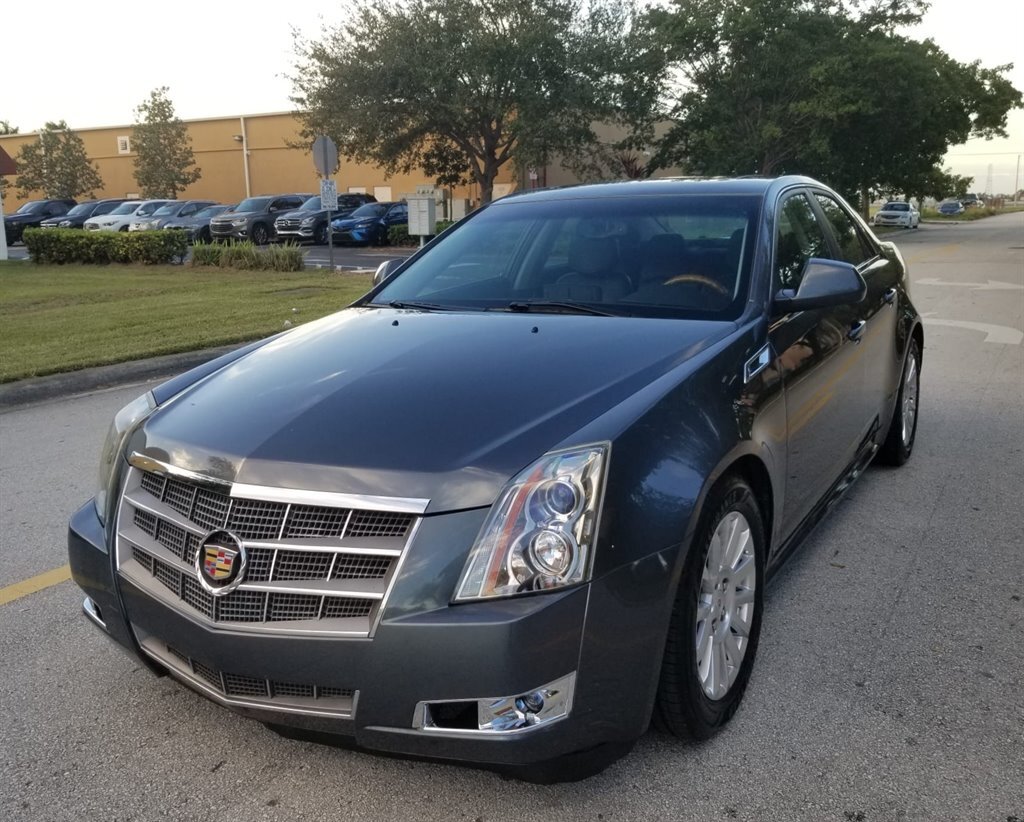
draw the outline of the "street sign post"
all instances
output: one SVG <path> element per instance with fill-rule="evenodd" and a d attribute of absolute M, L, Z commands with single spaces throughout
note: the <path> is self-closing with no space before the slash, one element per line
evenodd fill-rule
<path fill-rule="evenodd" d="M 319 135 L 312 144 L 312 151 L 315 168 L 321 176 L 321 206 L 327 210 L 327 231 L 329 250 L 329 264 L 332 271 L 334 270 L 332 216 L 333 211 L 337 209 L 337 189 L 336 182 L 329 178 L 338 171 L 339 163 L 338 147 L 331 138 L 325 135 Z"/>
<path fill-rule="evenodd" d="M 320 183 L 320 187 L 321 207 L 331 211 L 336 210 L 338 206 L 337 188 L 336 181 L 332 179 L 322 179 Z"/>

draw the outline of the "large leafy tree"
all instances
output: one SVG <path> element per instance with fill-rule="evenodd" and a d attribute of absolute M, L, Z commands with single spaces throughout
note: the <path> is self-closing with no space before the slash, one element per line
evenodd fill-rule
<path fill-rule="evenodd" d="M 1021 94 L 1004 78 L 1007 66 L 985 69 L 977 63 L 960 64 L 930 41 L 918 42 L 898 34 L 897 29 L 918 22 L 925 4 L 918 0 L 876 0 L 866 3 L 819 0 L 674 0 L 670 8 L 653 10 L 649 18 L 680 81 L 670 114 L 676 122 L 659 146 L 658 163 L 688 163 L 694 170 L 714 174 L 752 174 L 805 173 L 827 180 L 849 196 L 859 196 L 864 209 L 870 192 L 880 190 L 919 191 L 934 175 L 947 148 L 972 136 L 1004 134 L 1007 111 L 1021 104 Z"/>
<path fill-rule="evenodd" d="M 151 92 L 149 98 L 135 109 L 136 119 L 132 136 L 133 148 L 135 152 L 134 175 L 144 198 L 175 198 L 179 192 L 201 178 L 201 169 L 196 166 L 187 127 L 176 115 L 167 87 L 160 87 Z"/>
<path fill-rule="evenodd" d="M 571 161 L 582 156 L 597 142 L 592 125 L 598 121 L 640 121 L 657 89 L 641 71 L 661 64 L 649 60 L 650 49 L 634 31 L 631 7 L 614 0 L 596 0 L 585 6 L 578 0 L 437 0 L 386 1 L 359 6 L 349 23 L 324 31 L 321 40 L 297 44 L 298 62 L 293 82 L 306 137 L 323 132 L 333 137 L 346 156 L 382 165 L 390 173 L 435 165 L 437 150 L 459 152 L 485 203 L 490 200 L 498 170 L 511 161 L 522 167 L 559 155 Z"/>
<path fill-rule="evenodd" d="M 40 131 L 36 140 L 22 146 L 16 159 L 18 167 L 18 196 L 25 197 L 40 195 L 49 198 L 74 198 L 84 195 L 92 197 L 95 189 L 102 189 L 103 183 L 96 167 L 90 162 L 81 138 L 74 132 L 69 130 L 64 121 L 46 123 Z"/>

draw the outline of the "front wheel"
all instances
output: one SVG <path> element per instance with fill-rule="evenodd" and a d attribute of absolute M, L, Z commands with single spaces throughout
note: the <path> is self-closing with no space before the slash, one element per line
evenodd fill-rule
<path fill-rule="evenodd" d="M 327 225 L 319 225 L 314 232 L 313 243 L 317 245 L 324 245 L 328 243 L 327 229 Z"/>
<path fill-rule="evenodd" d="M 655 707 L 655 721 L 680 738 L 707 739 L 727 723 L 739 707 L 754 662 L 760 630 L 766 541 L 762 517 L 755 495 L 749 485 L 738 477 L 730 477 L 712 491 L 682 574 L 670 624 Z"/>
<path fill-rule="evenodd" d="M 253 226 L 251 234 L 252 240 L 256 246 L 261 246 L 268 244 L 269 234 L 267 227 L 263 223 L 258 223 Z"/>
<path fill-rule="evenodd" d="M 918 342 L 912 338 L 905 360 L 898 396 L 887 436 L 877 456 L 878 461 L 886 465 L 900 466 L 907 462 L 911 455 L 916 437 L 919 406 L 921 353 Z"/>

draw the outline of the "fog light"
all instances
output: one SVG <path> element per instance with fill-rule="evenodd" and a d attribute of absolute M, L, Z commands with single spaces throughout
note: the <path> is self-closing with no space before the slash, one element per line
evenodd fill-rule
<path fill-rule="evenodd" d="M 445 702 L 422 702 L 417 705 L 413 724 L 420 731 L 444 733 L 477 734 L 491 736 L 522 732 L 565 718 L 571 712 L 575 681 L 575 672 L 542 687 L 513 697 Z"/>

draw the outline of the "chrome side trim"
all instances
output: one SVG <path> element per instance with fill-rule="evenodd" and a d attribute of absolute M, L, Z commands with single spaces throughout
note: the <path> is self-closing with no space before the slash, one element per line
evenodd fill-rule
<path fill-rule="evenodd" d="M 417 518 L 406 539 L 405 547 L 392 571 L 391 576 L 375 615 L 367 636 L 371 639 L 374 637 L 383 615 L 387 603 L 398 578 L 403 569 L 404 563 L 410 552 L 409 548 L 414 542 L 423 518 Z"/>
<path fill-rule="evenodd" d="M 98 608 L 93 600 L 88 596 L 84 599 L 83 606 L 83 612 L 92 622 L 106 632 L 108 631 L 106 624 L 102 619 Z"/>
<path fill-rule="evenodd" d="M 771 353 L 770 346 L 767 342 L 756 354 L 747 361 L 744 367 L 744 382 L 749 383 L 756 376 L 768 367 L 771 361 Z"/>
<path fill-rule="evenodd" d="M 133 466 L 147 472 L 164 474 L 197 483 L 212 486 L 222 490 L 233 485 L 230 481 L 213 477 L 186 469 L 180 468 L 133 451 L 127 461 Z"/>
<path fill-rule="evenodd" d="M 394 497 L 286 488 L 233 482 L 177 467 L 137 452 L 132 452 L 128 459 L 129 464 L 144 471 L 168 475 L 192 482 L 216 487 L 220 490 L 227 488 L 230 496 L 261 501 L 378 511 L 397 513 L 423 514 L 430 503 L 430 499 Z"/>
<path fill-rule="evenodd" d="M 284 488 L 238 483 L 233 483 L 231 487 L 230 496 L 262 501 L 379 511 L 395 513 L 421 514 L 425 512 L 431 500 L 425 499 L 392 497 Z"/>

